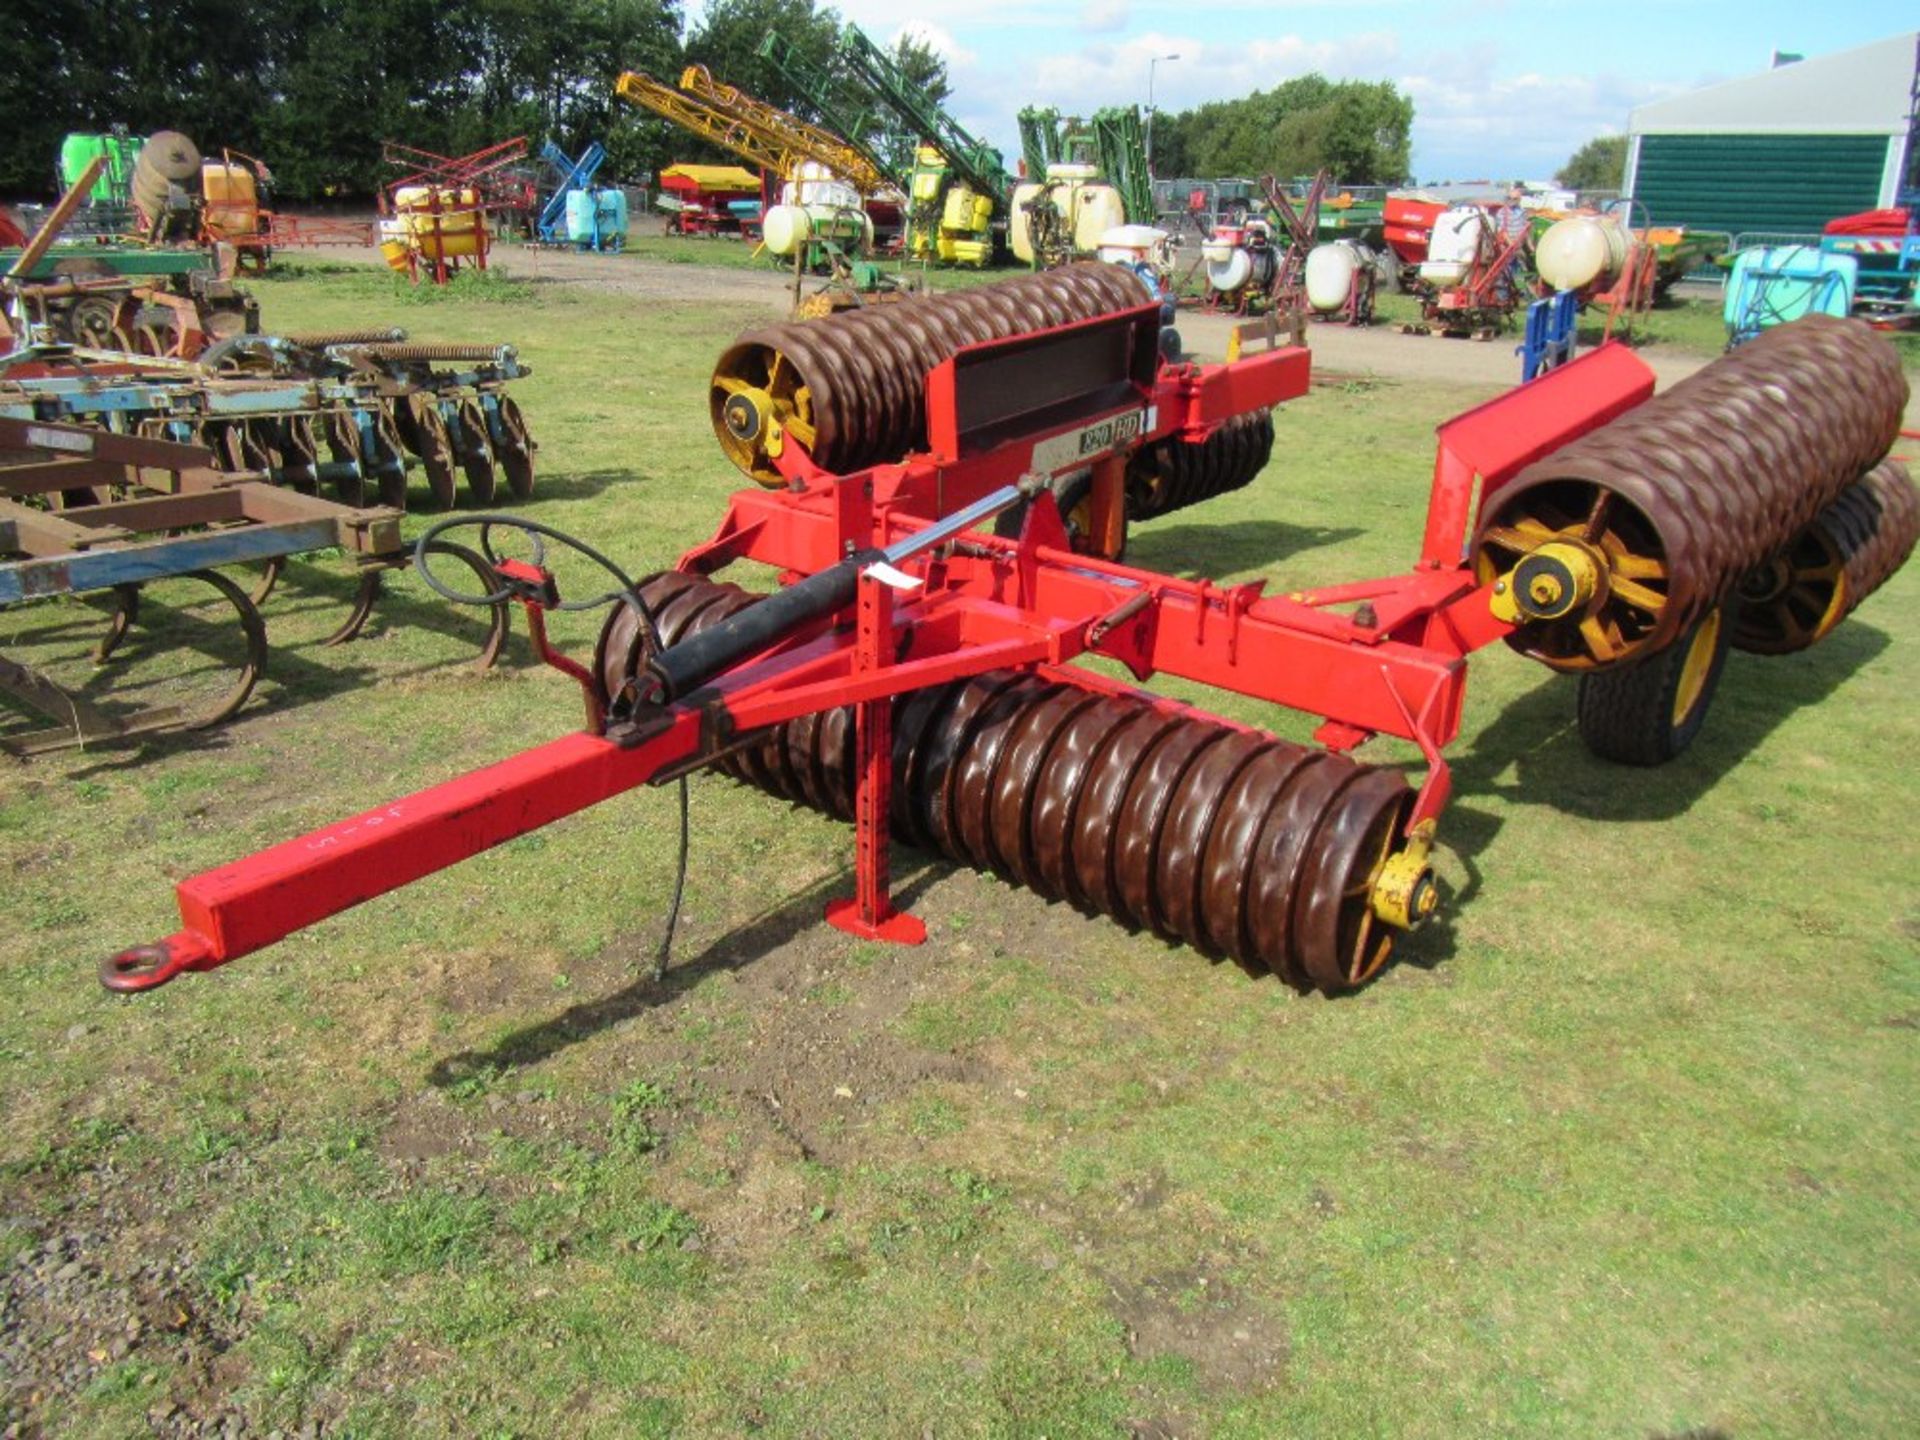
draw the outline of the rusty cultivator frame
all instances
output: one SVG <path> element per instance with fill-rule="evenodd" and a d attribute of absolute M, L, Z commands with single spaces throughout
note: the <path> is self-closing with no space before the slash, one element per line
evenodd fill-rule
<path fill-rule="evenodd" d="M 119 433 L 205 446 L 227 470 L 271 470 L 280 482 L 314 494 L 323 480 L 349 505 L 380 504 L 407 509 L 409 467 L 419 465 L 435 507 L 451 507 L 462 479 L 476 504 L 492 503 L 501 478 L 515 500 L 534 492 L 536 446 L 524 416 L 505 386 L 528 373 L 512 346 L 408 344 L 403 330 L 389 329 L 284 337 L 240 333 L 214 342 L 188 361 L 58 345 L 32 345 L 0 358 L 0 416 L 84 424 Z"/>
<path fill-rule="evenodd" d="M 735 493 L 713 537 L 618 597 L 590 663 L 549 657 L 582 686 L 583 730 L 180 883 L 182 929 L 105 961 L 104 983 L 131 992 L 236 959 L 317 921 L 626 790 L 716 765 L 750 784 L 853 821 L 857 885 L 828 915 L 850 932 L 911 942 L 922 930 L 890 901 L 887 852 L 896 836 L 1081 907 L 1327 994 L 1363 984 L 1441 900 L 1430 862 L 1453 781 L 1445 751 L 1459 729 L 1472 652 L 1501 641 L 1580 677 L 1581 730 L 1602 754 L 1637 763 L 1668 759 L 1699 727 L 1729 642 L 1776 650 L 1812 642 L 1905 558 L 1917 528 L 1911 481 L 1884 461 L 1907 391 L 1891 348 L 1860 325 L 1814 319 L 1778 329 L 1656 399 L 1648 367 L 1619 345 L 1606 347 L 1442 426 L 1424 533 L 1406 573 L 1286 594 L 1148 572 L 1119 561 L 1128 512 L 1158 476 L 1168 497 L 1246 462 L 1252 418 L 1306 389 L 1308 353 L 1283 347 L 1219 367 L 1161 362 L 1159 305 L 1097 267 L 1077 266 L 951 297 L 848 314 L 750 336 L 723 356 L 711 389 L 716 436 L 758 486 Z M 1077 663 L 1098 656 L 1145 680 L 1171 674 L 1321 717 L 1312 746 L 1225 721 Z M 538 621 L 559 596 L 538 560 L 502 561 L 503 587 Z M 1352 753 L 1374 735 L 1412 741 L 1426 761 L 1415 779 Z M 749 561 L 788 582 L 763 597 L 714 577 Z"/>
<path fill-rule="evenodd" d="M 0 751 L 24 755 L 175 729 L 203 729 L 227 719 L 243 706 L 268 663 L 267 631 L 260 611 L 290 556 L 336 547 L 346 552 L 360 577 L 355 602 L 326 644 L 343 644 L 363 630 L 380 591 L 379 574 L 413 559 L 400 537 L 400 513 L 390 508 L 354 508 L 293 488 L 277 470 L 221 470 L 210 451 L 161 439 L 0 416 L 0 610 L 57 597 L 104 596 L 109 602 L 108 625 L 92 654 L 95 666 L 107 667 L 140 619 L 142 586 L 180 576 L 206 585 L 234 611 L 244 640 L 243 653 L 230 687 L 210 693 L 199 687 L 190 702 L 146 706 L 130 714 L 103 704 L 101 695 L 66 688 L 33 668 L 0 655 L 0 695 L 49 723 L 42 728 L 0 735 Z M 504 642 L 508 616 L 502 605 L 493 613 L 478 664 L 490 667 Z M 487 585 L 494 577 L 480 557 L 457 545 L 436 542 L 434 550 L 466 565 Z M 260 564 L 243 587 L 221 567 Z"/>

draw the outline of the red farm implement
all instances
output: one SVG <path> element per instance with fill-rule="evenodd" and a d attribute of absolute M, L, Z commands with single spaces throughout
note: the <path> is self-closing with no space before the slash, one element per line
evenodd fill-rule
<path fill-rule="evenodd" d="M 1866 484 L 1887 487 L 1877 541 L 1852 547 L 1822 611 L 1827 629 L 1899 563 L 1920 524 L 1909 481 L 1883 464 L 1906 392 L 1897 361 L 1864 329 L 1842 324 L 1783 328 L 1655 401 L 1651 372 L 1624 347 L 1609 346 L 1442 426 L 1420 551 L 1406 573 L 1288 594 L 1154 573 L 1114 561 L 1144 456 L 1182 444 L 1205 456 L 1249 416 L 1304 392 L 1308 354 L 1285 347 L 1219 367 L 1161 362 L 1157 304 L 1104 300 L 1092 267 L 1071 267 L 1006 285 L 759 332 L 723 355 L 710 395 L 715 431 L 732 460 L 762 485 L 735 494 L 714 536 L 619 598 L 589 664 L 547 653 L 583 689 L 584 730 L 181 883 L 179 932 L 108 960 L 104 982 L 130 992 L 223 964 L 322 919 L 621 792 L 707 766 L 854 822 L 857 883 L 828 918 L 856 934 L 912 941 L 922 932 L 889 898 L 888 841 L 894 836 L 1304 988 L 1336 993 L 1364 982 L 1441 899 L 1430 868 L 1473 651 L 1502 640 L 1581 679 L 1582 730 L 1603 754 L 1652 763 L 1682 749 L 1703 716 L 1728 642 L 1750 639 L 1750 616 L 1789 613 L 1756 597 L 1733 625 L 1727 599 L 1773 559 L 1791 590 L 1833 573 L 1797 548 Z M 1098 656 L 1140 680 L 1172 674 L 1320 717 L 1313 746 L 1220 720 L 1077 663 Z M 1769 475 L 1753 474 L 1728 424 L 1767 427 L 1736 400 L 1765 383 L 1803 403 Z M 544 652 L 542 613 L 559 600 L 539 558 L 501 564 Z M 1374 735 L 1412 741 L 1426 761 L 1419 783 L 1351 753 Z M 711 577 L 741 561 L 766 566 L 790 582 L 764 597 Z M 1833 365 L 1849 364 L 1858 382 L 1844 400 L 1818 395 Z M 1733 533 L 1701 536 L 1702 506 L 1744 517 Z M 1679 421 L 1687 439 L 1677 460 L 1657 448 Z M 950 339 L 967 304 L 974 344 Z"/>

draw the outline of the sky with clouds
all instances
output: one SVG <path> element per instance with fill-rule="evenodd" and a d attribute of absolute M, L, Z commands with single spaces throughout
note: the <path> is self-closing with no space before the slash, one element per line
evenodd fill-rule
<path fill-rule="evenodd" d="M 1015 113 L 1029 103 L 1082 114 L 1108 104 L 1147 102 L 1150 60 L 1178 54 L 1153 66 L 1153 101 L 1163 112 L 1239 96 L 1313 70 L 1335 78 L 1393 81 L 1414 100 L 1413 167 L 1421 181 L 1520 175 L 1547 179 L 1586 139 L 1624 131 L 1634 105 L 1765 69 L 1774 49 L 1819 55 L 1874 41 L 1916 26 L 1916 13 L 1891 0 L 1746 0 L 1739 5 L 1702 0 L 1293 0 L 968 0 L 935 10 L 887 0 L 837 0 L 833 7 L 884 44 L 912 29 L 947 56 L 954 92 L 948 106 L 961 122 L 1014 157 L 1018 152 Z"/>

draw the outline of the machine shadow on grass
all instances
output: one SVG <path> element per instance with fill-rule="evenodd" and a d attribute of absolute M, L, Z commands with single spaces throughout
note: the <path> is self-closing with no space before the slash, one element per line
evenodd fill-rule
<path fill-rule="evenodd" d="M 1239 521 L 1230 526 L 1199 524 L 1152 525 L 1129 535 L 1126 563 L 1179 575 L 1256 573 L 1306 551 L 1338 545 L 1361 537 L 1365 532 L 1357 528 L 1298 525 L 1270 519 Z M 1196 564 L 1196 557 L 1204 557 L 1204 564 Z"/>
<path fill-rule="evenodd" d="M 1515 700 L 1454 762 L 1456 793 L 1494 795 L 1511 803 L 1542 804 L 1588 820 L 1661 821 L 1685 813 L 1795 712 L 1822 704 L 1850 677 L 1890 648 L 1886 633 L 1857 621 L 1844 624 L 1809 650 L 1780 657 L 1731 652 L 1699 737 L 1684 754 L 1664 766 L 1645 768 L 1615 764 L 1592 755 L 1578 733 L 1575 718 L 1575 679 L 1554 674 Z M 1452 813 L 1443 823 L 1443 834 L 1452 834 Z M 1511 765 L 1511 779 L 1496 778 Z"/>
<path fill-rule="evenodd" d="M 650 478 L 643 470 L 630 467 L 561 472 L 539 471 L 534 498 L 541 502 L 592 498 L 618 485 L 643 483 Z M 482 507 L 472 503 L 471 497 L 463 493 L 459 497 L 455 510 L 428 514 L 425 518 L 432 524 L 463 512 L 506 508 L 498 504 Z"/>
<path fill-rule="evenodd" d="M 710 975 L 743 969 L 825 923 L 822 912 L 827 902 L 853 893 L 854 873 L 846 866 L 713 940 L 695 956 L 671 958 L 664 977 L 657 983 L 650 974 L 658 936 L 647 932 L 615 941 L 604 956 L 624 962 L 636 978 L 611 993 L 581 1001 L 548 1018 L 510 1032 L 487 1050 L 460 1052 L 436 1062 L 427 1074 L 430 1085 L 443 1089 L 476 1077 L 532 1066 L 657 1007 L 670 1004 Z M 911 863 L 917 852 L 896 853 L 894 902 L 901 909 L 910 911 L 916 898 L 952 868 L 941 862 L 928 860 L 906 873 L 900 861 Z"/>
<path fill-rule="evenodd" d="M 1457 888 L 1444 886 L 1439 913 L 1416 930 L 1399 938 L 1383 975 L 1406 968 L 1432 973 L 1457 956 L 1458 946 L 1454 920 L 1478 895 L 1485 879 L 1477 857 L 1492 842 L 1504 822 L 1500 817 L 1467 801 L 1455 800 L 1448 807 L 1441 820 L 1440 845 L 1465 872 L 1465 881 Z M 1337 1001 L 1366 993 L 1363 988 L 1328 998 Z"/>

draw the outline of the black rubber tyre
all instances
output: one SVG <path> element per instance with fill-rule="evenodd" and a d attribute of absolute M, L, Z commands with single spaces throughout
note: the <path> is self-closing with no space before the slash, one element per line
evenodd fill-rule
<path fill-rule="evenodd" d="M 1724 605 L 1704 617 L 1684 638 L 1645 660 L 1629 666 L 1582 674 L 1577 695 L 1577 723 L 1582 740 L 1594 755 L 1617 763 L 1649 767 L 1664 764 L 1684 752 L 1700 731 L 1722 675 L 1734 627 Z"/>

